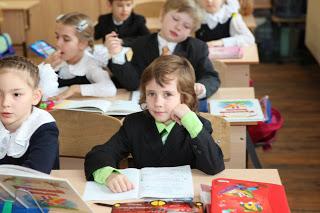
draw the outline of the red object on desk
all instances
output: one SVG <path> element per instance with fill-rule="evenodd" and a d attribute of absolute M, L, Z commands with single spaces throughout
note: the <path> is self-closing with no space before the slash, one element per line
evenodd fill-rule
<path fill-rule="evenodd" d="M 218 179 L 213 179 L 212 183 L 211 206 L 211 213 L 219 213 L 223 212 L 238 213 L 256 212 L 269 213 L 290 213 L 290 211 L 287 200 L 284 188 L 282 185 L 273 184 L 267 183 L 238 180 L 232 179 L 220 178 Z"/>

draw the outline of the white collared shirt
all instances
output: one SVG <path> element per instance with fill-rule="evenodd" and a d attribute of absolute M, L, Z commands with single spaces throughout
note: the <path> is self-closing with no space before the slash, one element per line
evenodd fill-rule
<path fill-rule="evenodd" d="M 254 44 L 255 40 L 254 36 L 248 28 L 243 20 L 241 15 L 237 12 L 236 7 L 232 7 L 225 4 L 224 4 L 218 12 L 214 13 L 209 13 L 205 12 L 204 14 L 204 18 L 202 22 L 203 24 L 207 24 L 209 28 L 209 29 L 213 29 L 219 24 L 223 24 L 225 23 L 232 17 L 230 24 L 230 37 L 226 38 L 222 38 L 225 47 L 232 46 L 246 46 Z"/>
<path fill-rule="evenodd" d="M 170 52 L 171 55 L 173 53 L 175 48 L 177 44 L 178 43 L 173 42 L 169 42 L 165 40 L 165 39 L 161 37 L 159 33 L 158 33 L 157 37 L 158 41 L 159 55 L 163 54 L 162 53 L 163 46 L 164 47 L 168 47 L 168 48 Z"/>
<path fill-rule="evenodd" d="M 18 158 L 24 155 L 27 150 L 29 146 L 30 138 L 38 128 L 44 124 L 49 123 L 55 121 L 51 114 L 39 108 L 33 107 L 32 113 L 30 115 L 15 132 L 10 133 L 4 126 L 0 121 L 0 159 L 4 158 L 6 155 L 14 158 Z"/>
<path fill-rule="evenodd" d="M 84 96 L 95 96 L 99 97 L 112 96 L 116 96 L 116 88 L 109 76 L 108 72 L 102 69 L 95 60 L 89 53 L 85 52 L 83 56 L 79 62 L 75 64 L 68 64 L 64 62 L 60 67 L 59 74 L 60 79 L 71 79 L 77 76 L 84 76 L 88 79 L 91 84 L 84 84 L 80 85 L 81 95 Z M 41 67 L 39 67 L 40 72 L 45 72 Z"/>

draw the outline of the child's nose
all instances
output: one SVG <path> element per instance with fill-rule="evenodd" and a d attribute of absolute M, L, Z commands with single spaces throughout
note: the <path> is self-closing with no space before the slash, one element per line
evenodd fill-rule
<path fill-rule="evenodd" d="M 2 96 L 1 99 L 1 104 L 3 107 L 7 107 L 10 106 L 10 101 L 8 97 L 6 96 Z"/>
<path fill-rule="evenodd" d="M 155 99 L 155 105 L 158 106 L 162 106 L 163 104 L 163 98 L 160 96 L 156 96 Z"/>

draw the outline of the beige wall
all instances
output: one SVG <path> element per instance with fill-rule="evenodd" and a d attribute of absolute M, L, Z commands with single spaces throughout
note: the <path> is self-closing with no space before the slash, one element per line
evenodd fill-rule
<path fill-rule="evenodd" d="M 320 40 L 319 42 L 320 35 L 320 28 L 319 15 L 320 1 L 318 0 L 308 0 L 307 16 L 306 23 L 306 39 L 305 41 L 306 45 L 309 49 L 320 65 Z"/>
<path fill-rule="evenodd" d="M 106 1 L 108 0 L 39 0 L 40 4 L 34 7 L 30 10 L 30 28 L 27 32 L 27 43 L 30 44 L 36 40 L 41 39 L 45 40 L 54 45 L 55 41 L 54 29 L 55 25 L 55 19 L 59 14 L 68 13 L 66 12 L 76 11 L 84 13 L 90 16 L 94 22 L 96 21 L 99 15 L 107 12 Z M 17 0 L 9 0 L 12 1 L 19 1 Z"/>

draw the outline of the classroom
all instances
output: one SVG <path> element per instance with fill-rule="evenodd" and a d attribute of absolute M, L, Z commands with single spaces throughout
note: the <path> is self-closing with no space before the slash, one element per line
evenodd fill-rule
<path fill-rule="evenodd" d="M 320 0 L 76 0 L 0 0 L 0 211 L 8 213 L 24 207 L 40 208 L 42 212 L 83 212 L 124 212 L 127 204 L 136 211 L 129 203 L 137 202 L 145 208 L 157 212 L 176 204 L 189 203 L 193 209 L 188 212 L 285 212 L 320 212 L 320 144 L 320 129 L 317 124 L 320 120 L 320 43 L 317 38 L 320 33 L 320 22 L 316 21 Z M 30 206 L 13 188 L 28 189 L 25 184 L 9 186 L 8 177 L 15 178 L 19 173 L 28 174 L 29 191 L 23 190 L 36 202 Z M 137 187 L 131 168 L 136 168 L 139 185 L 150 178 L 168 188 L 164 193 L 155 183 L 149 191 L 157 196 L 131 195 L 143 187 Z M 248 188 L 231 193 L 241 197 L 233 200 L 220 192 L 234 183 Z M 32 190 L 33 185 L 47 190 L 41 198 Z M 248 191 L 255 196 L 249 199 L 241 196 Z M 48 181 L 34 183 L 38 177 Z M 277 189 L 280 195 L 270 199 Z M 266 199 L 262 202 L 258 199 L 260 195 Z M 16 107 L 21 103 L 29 107 Z M 14 164 L 20 167 L 11 167 L 6 164 Z M 231 202 L 226 208 L 223 202 Z M 189 188 L 192 193 L 186 198 Z M 238 207 L 232 202 L 241 202 Z"/>

